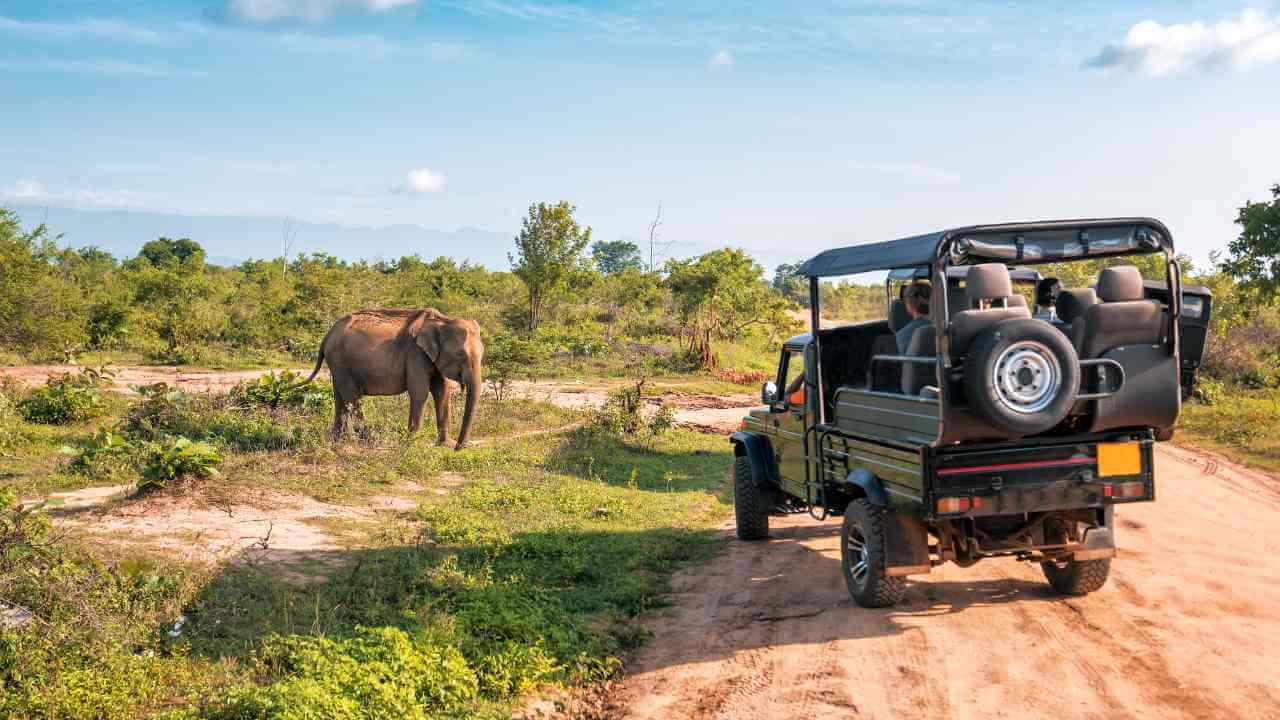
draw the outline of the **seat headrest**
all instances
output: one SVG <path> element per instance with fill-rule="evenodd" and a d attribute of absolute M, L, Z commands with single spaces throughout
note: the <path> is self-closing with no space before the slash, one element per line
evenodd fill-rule
<path fill-rule="evenodd" d="M 1027 308 L 1028 304 L 1025 297 L 1016 293 L 1009 296 L 1006 303 L 1007 307 L 1020 307 Z"/>
<path fill-rule="evenodd" d="M 1135 266 L 1129 265 L 1106 268 L 1100 273 L 1097 285 L 1097 293 L 1102 302 L 1109 302 L 1141 300 L 1144 296 L 1143 282 L 1140 272 Z"/>
<path fill-rule="evenodd" d="M 1060 291 L 1055 304 L 1058 319 L 1065 323 L 1070 323 L 1083 316 L 1088 307 L 1098 303 L 1097 294 L 1093 288 L 1082 288 L 1078 289 L 1064 289 Z"/>
<path fill-rule="evenodd" d="M 905 302 L 901 299 L 894 299 L 890 305 L 888 319 L 889 329 L 895 333 L 909 323 L 912 319 L 906 307 Z"/>
<path fill-rule="evenodd" d="M 998 263 L 987 263 L 970 267 L 965 277 L 966 301 L 969 309 L 974 308 L 979 300 L 987 299 L 1006 298 L 1013 295 L 1012 284 L 1008 269 L 1005 265 Z"/>

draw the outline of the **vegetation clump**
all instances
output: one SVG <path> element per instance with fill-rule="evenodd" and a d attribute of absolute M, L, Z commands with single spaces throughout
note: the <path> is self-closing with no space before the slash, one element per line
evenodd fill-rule
<path fill-rule="evenodd" d="M 82 422 L 102 415 L 105 411 L 101 388 L 114 376 L 109 369 L 98 370 L 86 369 L 76 374 L 66 373 L 49 378 L 46 383 L 17 404 L 17 412 L 28 422 L 56 425 Z"/>

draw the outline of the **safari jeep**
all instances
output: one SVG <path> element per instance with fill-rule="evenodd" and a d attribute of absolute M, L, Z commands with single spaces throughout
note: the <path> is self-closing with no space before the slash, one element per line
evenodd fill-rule
<path fill-rule="evenodd" d="M 736 528 L 742 540 L 766 540 L 772 512 L 806 509 L 819 520 L 842 515 L 841 556 L 847 587 L 858 604 L 869 607 L 890 606 L 903 595 L 906 575 L 922 574 L 947 561 L 966 567 L 986 558 L 1006 556 L 1039 563 L 1052 588 L 1064 594 L 1085 594 L 1104 586 L 1115 550 L 1114 506 L 1155 500 L 1153 444 L 1172 435 L 1182 399 L 1191 392 L 1207 328 L 1210 299 L 1205 290 L 1181 288 L 1171 234 L 1154 219 L 1126 218 L 977 226 L 823 252 L 799 268 L 809 284 L 811 331 L 784 342 L 776 379 L 763 385 L 761 408 L 753 409 L 733 436 Z M 887 271 L 885 320 L 821 329 L 819 280 L 872 271 Z M 1094 286 L 1064 289 L 1056 301 L 1056 315 L 1033 311 L 1024 292 L 1040 278 L 1037 265 L 1106 259 Z M 901 353 L 894 335 L 910 318 L 893 288 L 920 281 L 930 284 L 928 324 L 919 324 Z M 1146 281 L 1124 257 L 1154 254 L 1164 277 Z"/>

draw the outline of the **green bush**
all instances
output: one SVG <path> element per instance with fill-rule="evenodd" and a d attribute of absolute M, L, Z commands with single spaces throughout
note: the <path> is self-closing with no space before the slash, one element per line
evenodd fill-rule
<path fill-rule="evenodd" d="M 79 447 L 63 446 L 62 454 L 70 456 L 69 466 L 76 473 L 96 478 L 104 478 L 112 475 L 120 469 L 122 464 L 136 448 L 128 438 L 113 428 L 100 428 L 80 443 Z"/>
<path fill-rule="evenodd" d="M 233 406 L 245 409 L 259 407 L 274 409 L 288 408 L 301 409 L 313 409 L 325 407 L 332 399 L 332 389 L 317 383 L 298 385 L 303 378 L 294 372 L 286 370 L 277 375 L 273 370 L 252 380 L 245 380 L 233 387 L 229 394 Z"/>
<path fill-rule="evenodd" d="M 394 627 L 370 628 L 357 627 L 350 637 L 339 639 L 292 636 L 267 638 L 258 656 L 258 662 L 273 681 L 263 687 L 246 686 L 231 692 L 225 700 L 206 714 L 214 720 L 310 720 L 314 718 L 359 718 L 385 720 L 474 717 L 471 709 L 476 697 L 477 675 L 456 647 L 425 631 L 414 636 Z"/>
<path fill-rule="evenodd" d="M 18 445 L 22 439 L 22 435 L 19 425 L 21 419 L 15 403 L 7 392 L 0 388 L 0 450 L 9 450 Z"/>
<path fill-rule="evenodd" d="M 44 386 L 34 391 L 17 405 L 18 412 L 25 420 L 35 423 L 58 425 L 83 422 L 106 413 L 100 388 L 112 377 L 110 371 L 87 369 L 77 374 L 65 373 L 49 379 Z"/>
<path fill-rule="evenodd" d="M 138 487 L 139 492 L 164 488 L 169 482 L 186 477 L 210 477 L 218 475 L 217 465 L 221 463 L 222 457 L 212 444 L 183 437 L 177 437 L 150 444 L 145 448 Z"/>
<path fill-rule="evenodd" d="M 0 585 L 5 603 L 28 610 L 32 619 L 19 628 L 0 627 L 0 718 L 50 718 L 124 720 L 147 716 L 176 697 L 192 697 L 213 691 L 220 682 L 217 667 L 186 656 L 181 646 L 167 644 L 159 628 L 171 626 L 192 586 L 184 571 L 135 561 L 104 565 L 63 544 L 40 508 L 19 509 L 12 491 L 0 491 Z"/>

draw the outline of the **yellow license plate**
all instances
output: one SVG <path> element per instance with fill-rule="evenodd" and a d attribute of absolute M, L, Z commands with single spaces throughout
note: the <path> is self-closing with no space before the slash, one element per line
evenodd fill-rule
<path fill-rule="evenodd" d="M 1142 473 L 1140 445 L 1134 441 L 1125 443 L 1106 443 L 1097 445 L 1097 459 L 1098 475 L 1103 477 L 1110 476 L 1119 476 L 1134 475 Z"/>

